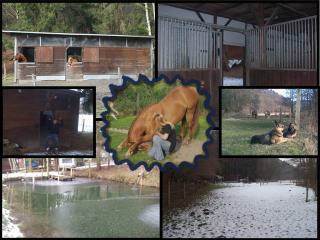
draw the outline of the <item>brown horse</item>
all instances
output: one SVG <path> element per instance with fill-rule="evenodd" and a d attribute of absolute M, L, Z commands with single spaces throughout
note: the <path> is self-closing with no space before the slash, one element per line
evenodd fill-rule
<path fill-rule="evenodd" d="M 27 59 L 23 54 L 18 52 L 12 59 L 9 60 L 11 61 L 15 61 L 22 62 L 23 63 L 29 61 Z"/>
<path fill-rule="evenodd" d="M 178 86 L 173 89 L 160 101 L 158 103 L 147 106 L 136 118 L 131 125 L 127 136 L 118 147 L 120 151 L 124 146 L 129 148 L 125 156 L 130 156 L 138 149 L 146 149 L 148 145 L 145 144 L 149 142 L 159 129 L 158 118 L 162 117 L 174 125 L 181 121 L 181 140 L 184 136 L 185 125 L 187 124 L 188 134 L 187 144 L 190 143 L 192 135 L 195 131 L 198 124 L 198 114 L 199 96 L 196 89 L 194 87 Z"/>
<path fill-rule="evenodd" d="M 254 110 L 252 112 L 252 118 L 255 118 L 256 120 L 257 116 L 257 112 L 258 111 Z"/>
<path fill-rule="evenodd" d="M 265 114 L 265 118 L 270 118 L 271 113 L 269 113 L 271 112 L 267 110 L 263 113 Z"/>
<path fill-rule="evenodd" d="M 79 62 L 79 61 L 77 57 L 78 56 L 71 55 L 69 56 L 68 57 L 68 66 L 72 66 L 73 65 L 77 62 Z"/>

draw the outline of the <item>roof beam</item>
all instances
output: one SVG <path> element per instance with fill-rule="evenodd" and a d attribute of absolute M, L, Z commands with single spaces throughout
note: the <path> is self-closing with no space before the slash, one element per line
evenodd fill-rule
<path fill-rule="evenodd" d="M 222 13 L 233 8 L 238 7 L 239 7 L 239 3 L 237 3 L 230 5 L 230 2 L 229 4 L 228 2 L 229 6 L 223 8 L 218 10 L 220 14 L 221 13 Z"/>
<path fill-rule="evenodd" d="M 228 26 L 232 20 L 231 18 L 229 19 L 228 20 L 224 25 L 224 26 Z"/>
<path fill-rule="evenodd" d="M 255 4 L 249 3 L 249 8 L 251 12 L 255 18 L 256 22 L 256 24 L 260 27 L 264 25 L 264 12 L 263 5 L 260 3 Z"/>
<path fill-rule="evenodd" d="M 266 25 L 268 25 L 272 22 L 276 15 L 279 11 L 280 7 L 278 5 L 273 11 L 271 15 L 265 24 Z"/>
<path fill-rule="evenodd" d="M 301 15 L 305 17 L 308 17 L 309 15 L 302 11 L 296 9 L 292 7 L 287 5 L 287 4 L 278 3 L 277 5 L 287 9 L 288 10 L 289 10 L 297 14 Z"/>
<path fill-rule="evenodd" d="M 200 12 L 196 11 L 197 16 L 198 16 L 201 21 L 201 22 L 205 22 L 205 21 L 202 16 Z"/>

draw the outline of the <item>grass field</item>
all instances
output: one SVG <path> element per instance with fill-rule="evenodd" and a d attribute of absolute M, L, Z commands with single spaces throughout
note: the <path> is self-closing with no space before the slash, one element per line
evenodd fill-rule
<path fill-rule="evenodd" d="M 136 116 L 127 116 L 121 118 L 117 120 L 111 120 L 110 127 L 110 128 L 115 129 L 113 128 L 120 129 L 124 129 L 128 130 L 131 124 L 135 117 Z M 117 146 L 124 140 L 127 134 L 114 131 L 108 129 L 108 134 L 111 138 L 110 147 L 115 150 L 116 150 Z M 205 117 L 200 116 L 199 119 L 199 126 L 195 135 L 195 139 L 197 139 L 205 141 L 207 138 L 205 134 L 206 129 L 208 129 L 209 125 L 206 120 Z M 133 163 L 137 163 L 141 161 L 148 163 L 146 164 L 150 164 L 155 161 L 150 158 L 145 151 L 140 151 L 131 156 L 130 159 Z M 125 158 L 125 154 L 127 150 L 126 148 L 118 152 L 118 157 L 117 155 L 118 160 L 126 159 Z M 162 164 L 171 160 L 170 155 L 166 157 L 165 161 L 161 161 Z M 177 125 L 176 128 L 177 134 L 181 133 L 180 132 L 180 125 Z"/>
<path fill-rule="evenodd" d="M 257 144 L 250 144 L 250 140 L 253 135 L 258 135 L 267 133 L 273 128 L 273 124 L 275 119 L 237 119 L 232 118 L 228 119 L 222 119 L 222 155 L 302 155 L 307 154 L 304 150 L 304 139 L 308 135 L 302 131 L 298 132 L 298 136 L 294 139 L 288 142 L 280 144 L 267 145 Z M 289 119 L 283 121 L 287 127 Z"/>

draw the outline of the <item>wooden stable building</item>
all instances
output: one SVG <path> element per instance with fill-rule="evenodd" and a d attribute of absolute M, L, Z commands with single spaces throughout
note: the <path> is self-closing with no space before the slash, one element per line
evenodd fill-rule
<path fill-rule="evenodd" d="M 64 81 L 73 80 L 95 80 L 100 79 L 105 80 L 118 78 L 119 74 L 134 75 L 141 73 L 151 77 L 153 72 L 152 47 L 153 36 L 112 35 L 108 34 L 88 34 L 66 33 L 33 32 L 21 31 L 1 31 L 5 34 L 8 34 L 14 38 L 14 54 L 21 53 L 26 57 L 28 61 L 24 63 L 15 61 L 14 66 L 14 81 L 31 81 L 33 76 L 35 80 L 39 81 L 52 80 L 60 80 Z M 70 67 L 67 63 L 69 56 L 77 56 L 78 62 Z"/>
<path fill-rule="evenodd" d="M 44 146 L 45 140 L 48 134 L 48 116 L 63 120 L 63 126 L 60 131 L 60 146 L 69 146 L 72 138 L 72 135 L 78 132 L 78 125 L 80 101 L 80 93 L 76 91 L 67 89 L 52 89 L 34 88 L 36 89 L 24 88 L 20 89 L 16 88 L 5 88 L 3 91 L 3 138 L 7 139 L 11 142 L 20 144 L 24 149 L 38 149 Z"/>
<path fill-rule="evenodd" d="M 215 110 L 214 122 L 218 125 L 218 112 L 219 86 L 223 86 L 224 78 L 224 69 L 225 61 L 232 56 L 243 61 L 243 85 L 250 86 L 317 86 L 318 79 L 317 72 L 318 60 L 317 56 L 318 46 L 318 5 L 314 3 L 233 3 L 171 3 L 159 4 L 158 25 L 158 64 L 159 74 L 166 74 L 169 78 L 179 74 L 185 79 L 195 79 L 205 82 L 205 86 L 213 97 L 211 103 Z M 232 36 L 234 42 L 242 39 L 240 46 L 225 45 L 225 38 Z"/>

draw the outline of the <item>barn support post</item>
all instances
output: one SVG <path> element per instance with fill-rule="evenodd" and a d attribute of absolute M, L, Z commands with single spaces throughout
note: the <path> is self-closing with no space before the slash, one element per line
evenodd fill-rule
<path fill-rule="evenodd" d="M 46 165 L 47 169 L 47 176 L 49 179 L 49 158 L 46 158 L 46 163 L 47 167 Z"/>
<path fill-rule="evenodd" d="M 150 40 L 150 76 L 153 77 L 154 75 L 154 68 L 153 70 L 154 63 L 153 65 L 154 61 L 154 53 L 153 42 L 154 41 Z"/>
<path fill-rule="evenodd" d="M 14 64 L 14 82 L 17 83 L 17 62 L 15 59 Z M 16 56 L 17 52 L 17 38 L 15 35 L 14 40 L 14 56 Z"/>
<path fill-rule="evenodd" d="M 171 195 L 170 197 L 171 191 L 171 185 L 170 187 L 171 181 L 171 174 L 168 174 L 168 200 L 167 198 L 168 204 L 168 209 L 170 209 L 170 205 L 171 197 L 170 199 Z"/>

